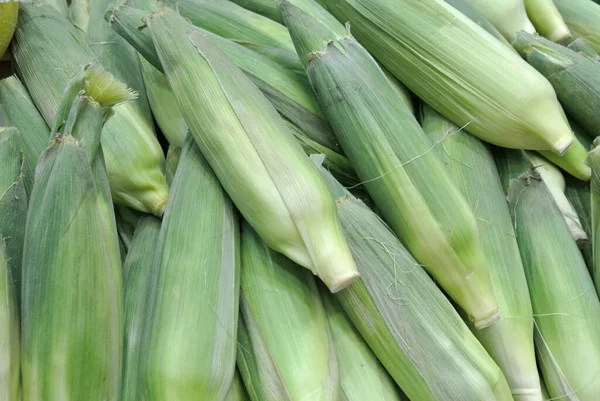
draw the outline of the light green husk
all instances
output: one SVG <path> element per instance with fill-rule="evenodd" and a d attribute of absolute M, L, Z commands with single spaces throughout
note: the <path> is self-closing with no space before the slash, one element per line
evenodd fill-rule
<path fill-rule="evenodd" d="M 535 28 L 540 34 L 552 41 L 558 43 L 572 39 L 572 34 L 560 13 L 556 7 L 553 0 L 523 0 L 529 17 Z"/>
<path fill-rule="evenodd" d="M 586 39 L 582 38 L 578 38 L 570 43 L 567 47 L 572 50 L 585 55 L 595 60 L 596 61 L 600 61 L 600 56 L 596 50 L 592 47 Z"/>
<path fill-rule="evenodd" d="M 213 47 L 204 36 L 188 32 L 183 19 L 170 9 L 162 8 L 151 14 L 147 20 L 160 61 L 186 121 L 193 136 L 210 165 L 239 210 L 267 244 L 318 275 L 334 293 L 350 284 L 358 275 L 338 220 L 334 202 L 317 170 L 304 153 L 275 109 L 252 82 L 229 60 Z"/>
<path fill-rule="evenodd" d="M 341 153 L 341 149 L 313 94 L 305 74 L 301 78 L 276 63 L 244 47 L 197 27 L 186 25 L 191 30 L 196 31 L 195 35 L 199 35 L 207 39 L 242 69 L 253 82 L 273 104 L 280 114 L 296 126 L 291 129 L 307 153 L 322 153 L 326 155 L 325 165 L 346 185 L 356 185 L 358 181 L 355 174 L 348 161 Z M 156 52 L 148 29 L 140 29 L 140 22 L 148 13 L 125 6 L 110 9 L 106 16 L 114 30 L 125 37 L 154 67 L 163 70 Z M 181 125 L 182 116 L 177 104 L 172 103 L 171 96 L 161 93 L 162 111 L 171 110 L 170 117 L 161 122 L 162 114 L 157 112 L 155 115 L 161 127 L 167 125 L 172 128 Z M 150 93 L 152 88 L 148 84 Z"/>
<path fill-rule="evenodd" d="M 338 367 L 333 343 L 315 279 L 307 270 L 301 269 L 288 259 L 270 249 L 245 222 L 242 226 L 242 263 L 240 307 L 241 321 L 239 332 L 238 363 L 243 378 L 253 401 L 338 401 L 340 392 Z"/>
<path fill-rule="evenodd" d="M 506 147 L 554 151 L 562 154 L 573 141 L 572 133 L 550 84 L 514 52 L 497 40 L 468 18 L 442 0 L 327 0 L 327 6 L 341 22 L 349 21 L 354 35 L 382 64 L 414 93 L 451 121 L 487 142 Z"/>
<path fill-rule="evenodd" d="M 432 142 L 436 143 L 436 153 L 473 210 L 475 214 L 495 296 L 499 306 L 500 320 L 488 328 L 473 332 L 501 368 L 510 386 L 514 399 L 518 401 L 541 401 L 540 387 L 533 341 L 533 330 L 532 309 L 522 263 L 502 185 L 491 153 L 487 145 L 459 128 L 426 105 L 422 105 L 422 125 Z"/>
<path fill-rule="evenodd" d="M 19 4 L 17 1 L 12 1 L 5 1 L 0 4 L 0 19 L 1 23 L 0 30 L 0 59 L 3 58 L 12 39 L 18 18 Z"/>
<path fill-rule="evenodd" d="M 355 198 L 322 169 L 324 175 L 337 201 L 339 215 L 362 277 L 336 296 L 347 314 L 386 369 L 409 398 L 421 401 L 512 400 L 510 389 L 501 371 L 456 312 L 451 304 L 427 274 L 408 252 L 384 222 L 361 202 Z"/>
<path fill-rule="evenodd" d="M 565 195 L 566 186 L 566 182 L 562 174 L 554 165 L 543 158 L 536 155 L 530 152 L 526 152 L 529 159 L 542 180 L 546 185 L 565 220 L 574 240 L 579 244 L 583 244 L 588 241 L 588 237 L 582 226 L 577 213 Z"/>
<path fill-rule="evenodd" d="M 131 98 L 131 92 L 122 84 L 96 66 L 85 66 L 69 82 L 58 109 L 57 120 L 66 122 L 58 125 L 58 134 L 40 158 L 28 211 L 23 263 L 22 308 L 22 351 L 23 399 L 34 401 L 74 401 L 84 399 L 92 401 L 117 401 L 120 392 L 123 336 L 122 273 L 117 232 L 100 140 L 103 124 L 112 113 L 111 106 Z"/>
<path fill-rule="evenodd" d="M 27 212 L 27 199 L 22 174 L 23 158 L 19 131 L 13 127 L 0 127 L 0 194 L 0 401 L 15 401 L 20 400 L 21 385 L 20 380 L 20 354 L 19 335 L 18 290 L 21 280 L 21 265 L 26 216 Z"/>
<path fill-rule="evenodd" d="M 575 38 L 585 38 L 596 51 L 600 53 L 600 5 L 590 0 L 553 0 L 555 4 Z"/>
<path fill-rule="evenodd" d="M 68 18 L 69 14 L 69 10 L 67 2 L 67 0 L 35 0 L 31 1 L 35 4 L 35 3 L 40 4 L 46 4 L 50 6 L 64 16 Z"/>
<path fill-rule="evenodd" d="M 87 31 L 90 18 L 91 9 L 89 0 L 71 0 L 69 7 L 68 15 L 69 19 L 73 24 L 75 26 L 84 32 Z"/>
<path fill-rule="evenodd" d="M 321 297 L 335 348 L 339 368 L 341 389 L 340 401 L 402 401 L 400 393 L 394 382 L 355 327 L 354 327 L 334 296 L 326 291 L 321 291 Z"/>
<path fill-rule="evenodd" d="M 22 134 L 20 136 L 22 147 L 24 160 L 23 167 L 23 179 L 27 193 L 30 194 L 32 190 L 36 167 L 39 157 L 49 144 L 50 140 L 50 131 L 44 120 L 37 110 L 30 97 L 26 89 L 16 75 L 13 75 L 0 81 L 0 120 L 4 126 L 12 126 L 17 128 Z"/>
<path fill-rule="evenodd" d="M 21 5 L 20 17 L 13 43 L 13 55 L 24 83 L 27 87 L 35 104 L 49 126 L 54 126 L 62 91 L 68 80 L 84 65 L 96 59 L 91 50 L 85 43 L 84 34 L 72 25 L 64 18 L 47 5 L 33 5 L 25 3 Z M 162 214 L 168 193 L 168 188 L 162 171 L 164 156 L 152 129 L 151 121 L 141 117 L 133 103 L 129 102 L 115 107 L 115 115 L 105 126 L 102 136 L 102 145 L 105 156 L 114 202 L 132 207 L 141 211 Z"/>
<path fill-rule="evenodd" d="M 279 7 L 278 0 L 232 0 L 232 1 L 245 8 L 249 10 L 262 15 L 272 20 L 283 24 L 283 18 Z"/>
<path fill-rule="evenodd" d="M 229 389 L 235 369 L 238 310 L 240 254 L 239 224 L 236 211 L 191 137 L 187 137 L 173 182 L 156 249 L 153 277 L 146 308 L 147 320 L 143 336 L 147 338 L 142 345 L 142 372 L 149 400 L 222 400 Z"/>
<path fill-rule="evenodd" d="M 237 368 L 234 377 L 230 387 L 223 401 L 249 401 L 250 399 L 242 381 L 239 371 Z"/>
<path fill-rule="evenodd" d="M 140 401 L 145 400 L 144 387 L 141 375 L 141 348 L 143 337 L 145 318 L 148 314 L 148 300 L 152 299 L 149 289 L 153 275 L 153 263 L 161 225 L 161 221 L 155 217 L 149 215 L 140 218 L 135 230 L 123 267 L 124 273 L 124 323 L 123 379 L 120 401 Z"/>
<path fill-rule="evenodd" d="M 535 169 L 527 169 L 528 161 L 521 151 L 498 150 L 497 159 L 499 168 L 504 181 L 509 183 L 508 194 L 509 206 L 528 282 L 535 320 L 535 340 L 538 359 L 546 385 L 552 398 L 581 401 L 596 400 L 600 394 L 600 383 L 597 378 L 600 367 L 600 342 L 596 334 L 600 326 L 600 304 L 594 290 L 592 282 L 582 257 L 550 192 Z"/>
<path fill-rule="evenodd" d="M 592 170 L 592 175 L 590 191 L 591 223 L 592 239 L 591 237 L 592 247 L 592 257 L 593 263 L 592 274 L 596 290 L 600 295 L 600 147 L 598 147 L 598 140 L 594 140 L 593 147 L 589 154 L 588 162 Z"/>
<path fill-rule="evenodd" d="M 544 75 L 554 87 L 559 99 L 569 114 L 593 137 L 600 135 L 600 117 L 597 112 L 600 107 L 600 64 L 587 56 L 549 41 L 541 37 L 520 33 L 513 45 L 529 63 Z M 582 148 L 582 152 L 584 159 L 587 152 Z M 585 164 L 583 159 L 580 164 Z"/>
<path fill-rule="evenodd" d="M 523 31 L 534 33 L 535 29 L 527 14 L 523 0 L 464 0 L 467 2 L 499 31 L 507 40 L 512 41 L 518 32 Z"/>
<path fill-rule="evenodd" d="M 383 217 L 414 256 L 449 294 L 468 314 L 470 319 L 479 328 L 487 327 L 498 319 L 498 307 L 491 288 L 474 216 L 469 206 L 432 150 L 433 145 L 371 56 L 346 30 L 342 25 L 312 0 L 296 0 L 281 2 L 282 14 L 296 44 L 302 61 L 307 63 L 307 73 L 316 94 L 344 150 L 365 187 L 377 205 Z"/>

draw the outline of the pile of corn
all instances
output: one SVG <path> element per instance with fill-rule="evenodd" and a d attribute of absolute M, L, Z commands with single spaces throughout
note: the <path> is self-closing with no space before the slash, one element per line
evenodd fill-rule
<path fill-rule="evenodd" d="M 600 0 L 0 0 L 0 401 L 600 401 L 600 119 Z"/>

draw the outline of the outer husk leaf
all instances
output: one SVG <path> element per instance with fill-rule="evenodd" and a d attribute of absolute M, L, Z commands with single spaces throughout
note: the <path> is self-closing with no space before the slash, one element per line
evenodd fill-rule
<path fill-rule="evenodd" d="M 512 41 L 518 32 L 523 31 L 532 33 L 536 31 L 529 18 L 524 5 L 523 0 L 465 0 L 488 21 L 499 30 L 507 40 Z"/>
<path fill-rule="evenodd" d="M 555 4 L 575 38 L 584 38 L 598 52 L 600 52 L 600 5 L 590 0 L 553 0 Z"/>
<path fill-rule="evenodd" d="M 337 360 L 326 317 L 315 280 L 307 270 L 301 269 L 288 259 L 268 248 L 248 224 L 242 224 L 242 267 L 240 312 L 243 323 L 240 327 L 241 344 L 238 350 L 241 374 L 250 391 L 252 401 L 291 401 L 295 400 L 318 401 L 337 401 L 340 393 Z"/>
<path fill-rule="evenodd" d="M 190 136 L 185 143 L 172 185 L 157 244 L 147 305 L 142 347 L 142 373 L 149 400 L 166 399 L 181 400 L 222 400 L 229 389 L 235 369 L 238 308 L 240 253 L 239 232 L 237 212 Z"/>
<path fill-rule="evenodd" d="M 169 82 L 192 134 L 210 165 L 239 210 L 267 244 L 318 275 L 332 291 L 338 291 L 356 279 L 358 275 L 338 220 L 334 202 L 317 170 L 306 156 L 275 109 L 244 74 L 205 39 L 188 31 L 182 18 L 167 7 L 152 13 L 147 20 L 156 49 Z"/>
<path fill-rule="evenodd" d="M 538 32 L 545 37 L 554 42 L 561 43 L 559 42 L 568 41 L 572 38 L 572 34 L 560 13 L 556 7 L 553 0 L 523 0 L 529 17 Z"/>

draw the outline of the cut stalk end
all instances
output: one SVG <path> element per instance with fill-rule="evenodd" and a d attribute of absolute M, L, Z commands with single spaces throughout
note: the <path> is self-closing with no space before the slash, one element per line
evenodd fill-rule
<path fill-rule="evenodd" d="M 570 146 L 574 141 L 574 137 L 572 136 L 563 136 L 557 141 L 552 145 L 552 151 L 560 155 L 564 154 Z"/>

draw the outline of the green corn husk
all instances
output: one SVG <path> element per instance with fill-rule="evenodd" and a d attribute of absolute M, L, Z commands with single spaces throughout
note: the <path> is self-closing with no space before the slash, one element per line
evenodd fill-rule
<path fill-rule="evenodd" d="M 392 379 L 353 325 L 333 295 L 321 290 L 321 297 L 335 348 L 339 368 L 341 389 L 340 401 L 402 401 L 400 393 Z"/>
<path fill-rule="evenodd" d="M 278 2 L 277 0 L 231 0 L 240 6 L 248 10 L 252 11 L 256 13 L 264 16 L 272 20 L 283 24 L 283 17 L 282 17 Z"/>
<path fill-rule="evenodd" d="M 70 80 L 58 109 L 57 120 L 66 122 L 57 126 L 60 132 L 40 158 L 28 211 L 23 263 L 22 308 L 22 353 L 23 399 L 29 401 L 118 400 L 121 384 L 122 346 L 123 337 L 122 272 L 115 220 L 100 141 L 102 128 L 114 105 L 133 96 L 126 86 L 95 66 L 85 66 Z"/>
<path fill-rule="evenodd" d="M 69 8 L 67 2 L 67 0 L 33 0 L 32 2 L 35 4 L 46 4 L 50 6 L 55 10 L 57 11 L 65 17 L 69 17 Z"/>
<path fill-rule="evenodd" d="M 590 191 L 591 223 L 591 227 L 592 235 L 591 239 L 592 245 L 592 275 L 597 293 L 600 293 L 600 147 L 598 147 L 598 140 L 594 140 L 593 147 L 589 154 L 588 162 L 592 170 L 592 177 Z"/>
<path fill-rule="evenodd" d="M 284 50 L 292 54 L 296 52 L 289 34 L 285 26 L 251 11 L 247 10 L 233 2 L 227 1 L 199 0 L 167 0 L 166 4 L 174 7 L 184 17 L 189 19 L 191 23 L 228 39 L 241 42 L 246 42 Z M 297 56 L 296 63 L 300 63 Z"/>
<path fill-rule="evenodd" d="M 392 377 L 410 399 L 419 401 L 512 400 L 511 392 L 501 371 L 467 327 L 448 300 L 422 268 L 408 252 L 384 222 L 361 202 L 355 198 L 322 169 L 324 175 L 337 201 L 338 211 L 353 254 L 361 274 L 361 278 L 336 296 L 351 320 Z"/>
<path fill-rule="evenodd" d="M 520 401 L 541 401 L 540 386 L 533 341 L 533 322 L 531 318 L 532 310 L 524 271 L 502 185 L 490 150 L 483 142 L 460 129 L 426 105 L 422 107 L 422 125 L 432 142 L 436 143 L 436 153 L 474 211 L 479 229 L 482 245 L 489 267 L 490 276 L 494 292 L 499 305 L 500 320 L 490 327 L 474 333 L 501 368 L 510 386 L 515 400 Z"/>
<path fill-rule="evenodd" d="M 55 125 L 56 115 L 62 91 L 68 80 L 84 65 L 95 59 L 92 50 L 86 45 L 83 33 L 73 26 L 63 17 L 46 5 L 22 4 L 19 21 L 13 43 L 13 55 L 24 83 L 27 87 L 35 104 L 49 126 Z M 168 188 L 161 170 L 164 160 L 164 155 L 152 130 L 151 121 L 142 119 L 132 104 L 126 103 L 115 107 L 115 117 L 109 120 L 103 131 L 102 142 L 114 201 L 145 212 L 161 215 L 168 195 Z"/>
<path fill-rule="evenodd" d="M 567 47 L 572 50 L 587 56 L 592 59 L 596 61 L 600 61 L 600 55 L 596 51 L 589 43 L 586 39 L 582 38 L 578 38 L 570 43 Z"/>
<path fill-rule="evenodd" d="M 0 401 L 15 401 L 20 400 L 20 364 L 18 298 L 21 273 L 21 265 L 26 216 L 27 212 L 27 198 L 21 171 L 23 163 L 20 134 L 15 127 L 0 127 L 0 162 L 2 167 L 0 171 Z"/>
<path fill-rule="evenodd" d="M 28 194 L 30 194 L 33 184 L 37 162 L 41 154 L 49 144 L 50 138 L 50 132 L 48 127 L 31 100 L 26 89 L 16 75 L 13 75 L 0 81 L 0 120 L 4 126 L 11 126 L 15 127 L 25 135 L 20 135 L 24 158 L 23 169 L 25 187 Z"/>
<path fill-rule="evenodd" d="M 167 183 L 171 186 L 179 161 L 181 153 L 181 147 L 170 145 L 167 152 L 165 174 L 167 179 Z"/>
<path fill-rule="evenodd" d="M 147 338 L 142 345 L 143 380 L 146 385 L 149 400 L 222 400 L 228 391 L 235 370 L 240 258 L 240 243 L 237 213 L 191 136 L 186 139 L 171 189 L 157 244 L 148 304 L 144 334 Z"/>
<path fill-rule="evenodd" d="M 556 7 L 553 0 L 524 0 L 525 7 L 528 15 L 536 29 L 540 34 L 552 41 L 558 43 L 572 39 L 572 34 L 560 13 Z"/>
<path fill-rule="evenodd" d="M 532 33 L 536 31 L 527 14 L 523 0 L 463 0 L 468 3 L 489 22 L 509 41 L 513 41 L 518 31 L 524 31 Z"/>
<path fill-rule="evenodd" d="M 152 34 L 154 43 L 169 82 L 192 134 L 210 165 L 241 213 L 269 246 L 310 270 L 324 281 L 333 292 L 340 290 L 357 278 L 358 274 L 339 224 L 334 202 L 316 168 L 306 156 L 275 109 L 245 75 L 202 36 L 187 32 L 183 19 L 170 9 L 162 8 L 149 15 L 146 21 Z"/>
<path fill-rule="evenodd" d="M 240 343 L 238 357 L 240 371 L 253 401 L 338 401 L 340 392 L 338 366 L 325 312 L 321 303 L 316 282 L 308 270 L 301 269 L 288 259 L 270 249 L 248 224 L 244 223 L 242 227 L 242 264 L 240 306 L 241 322 L 239 330 Z"/>
<path fill-rule="evenodd" d="M 501 42 L 506 46 L 512 49 L 512 47 L 506 38 L 480 13 L 471 6 L 469 2 L 471 0 L 444 0 L 449 4 L 485 30 Z"/>
<path fill-rule="evenodd" d="M 487 327 L 498 319 L 498 306 L 494 297 L 480 244 L 475 219 L 469 206 L 432 150 L 433 145 L 392 87 L 376 63 L 364 48 L 330 15 L 312 0 L 295 0 L 281 2 L 282 14 L 296 44 L 302 61 L 307 63 L 307 73 L 317 96 L 344 150 L 365 187 L 377 205 L 385 219 L 409 250 L 445 290 L 467 313 L 477 328 Z"/>
<path fill-rule="evenodd" d="M 249 401 L 250 399 L 245 388 L 238 369 L 237 368 L 231 385 L 223 401 Z"/>
<path fill-rule="evenodd" d="M 597 335 L 600 330 L 600 303 L 582 257 L 550 192 L 534 168 L 516 177 L 511 172 L 501 168 L 501 173 L 507 175 L 510 182 L 508 198 L 518 243 L 525 269 L 535 318 L 535 339 L 538 359 L 546 385 L 552 397 L 558 399 L 584 401 L 598 400 L 600 396 L 600 340 Z"/>
<path fill-rule="evenodd" d="M 69 11 L 68 15 L 69 19 L 73 24 L 75 26 L 84 32 L 88 30 L 88 28 L 90 17 L 91 9 L 89 0 L 71 0 L 69 7 Z"/>
<path fill-rule="evenodd" d="M 141 216 L 142 215 L 133 209 L 123 206 L 118 206 L 118 204 L 115 208 L 115 215 L 118 235 L 120 240 L 124 247 L 126 251 L 128 251 L 132 241 L 136 227 Z"/>
<path fill-rule="evenodd" d="M 574 239 L 579 246 L 588 241 L 588 237 L 582 226 L 577 213 L 565 195 L 566 186 L 566 182 L 562 174 L 553 164 L 542 158 L 530 152 L 526 152 L 527 156 L 545 184 L 550 192 L 556 204 L 561 212 Z"/>
<path fill-rule="evenodd" d="M 600 52 L 600 5 L 596 4 L 590 0 L 553 0 L 555 4 L 575 38 L 583 38 L 598 52 Z"/>
<path fill-rule="evenodd" d="M 120 401 L 140 401 L 145 399 L 141 374 L 141 351 L 145 319 L 148 311 L 147 302 L 151 297 L 149 290 L 153 276 L 153 263 L 155 259 L 154 251 L 158 243 L 158 239 L 162 221 L 152 216 L 145 216 L 139 219 L 127 256 L 123 265 L 124 275 L 124 323 L 123 381 Z"/>
<path fill-rule="evenodd" d="M 381 63 L 416 95 L 454 123 L 483 140 L 504 147 L 554 151 L 562 154 L 573 141 L 573 136 L 550 84 L 514 52 L 488 34 L 482 28 L 442 0 L 407 0 L 399 2 L 392 0 L 326 0 L 328 8 L 342 22 L 350 21 L 353 34 Z"/>
<path fill-rule="evenodd" d="M 520 33 L 513 45 L 529 63 L 544 75 L 554 87 L 559 98 L 568 113 L 593 137 L 600 135 L 600 115 L 596 112 L 600 106 L 600 64 L 586 56 L 542 38 L 531 35 Z M 586 153 L 584 148 L 582 153 Z"/>
<path fill-rule="evenodd" d="M 27 214 L 27 206 L 28 198 L 26 193 L 22 171 L 24 166 L 22 149 L 23 137 L 15 127 L 0 127 L 0 175 L 0 245 L 3 249 L 10 275 L 13 280 L 11 284 L 16 292 L 17 301 L 19 301 L 22 269 L 23 247 Z"/>
<path fill-rule="evenodd" d="M 346 185 L 352 186 L 357 184 L 358 180 L 348 160 L 341 153 L 341 149 L 312 92 L 305 74 L 300 77 L 259 54 L 209 32 L 190 26 L 188 26 L 210 41 L 243 70 L 273 104 L 279 112 L 283 116 L 296 126 L 291 129 L 307 153 L 322 153 L 326 155 L 326 165 L 334 175 Z M 106 16 L 114 30 L 125 37 L 155 68 L 162 69 L 148 30 L 141 30 L 139 21 L 148 14 L 130 7 L 121 6 L 110 10 Z M 160 126 L 166 125 L 173 127 L 180 123 L 182 117 L 177 104 L 172 104 L 170 98 L 161 93 L 161 100 L 165 105 L 161 104 L 163 111 L 167 109 L 172 110 L 171 117 L 160 123 L 161 114 L 155 113 Z M 405 92 L 403 99 L 407 98 Z"/>

